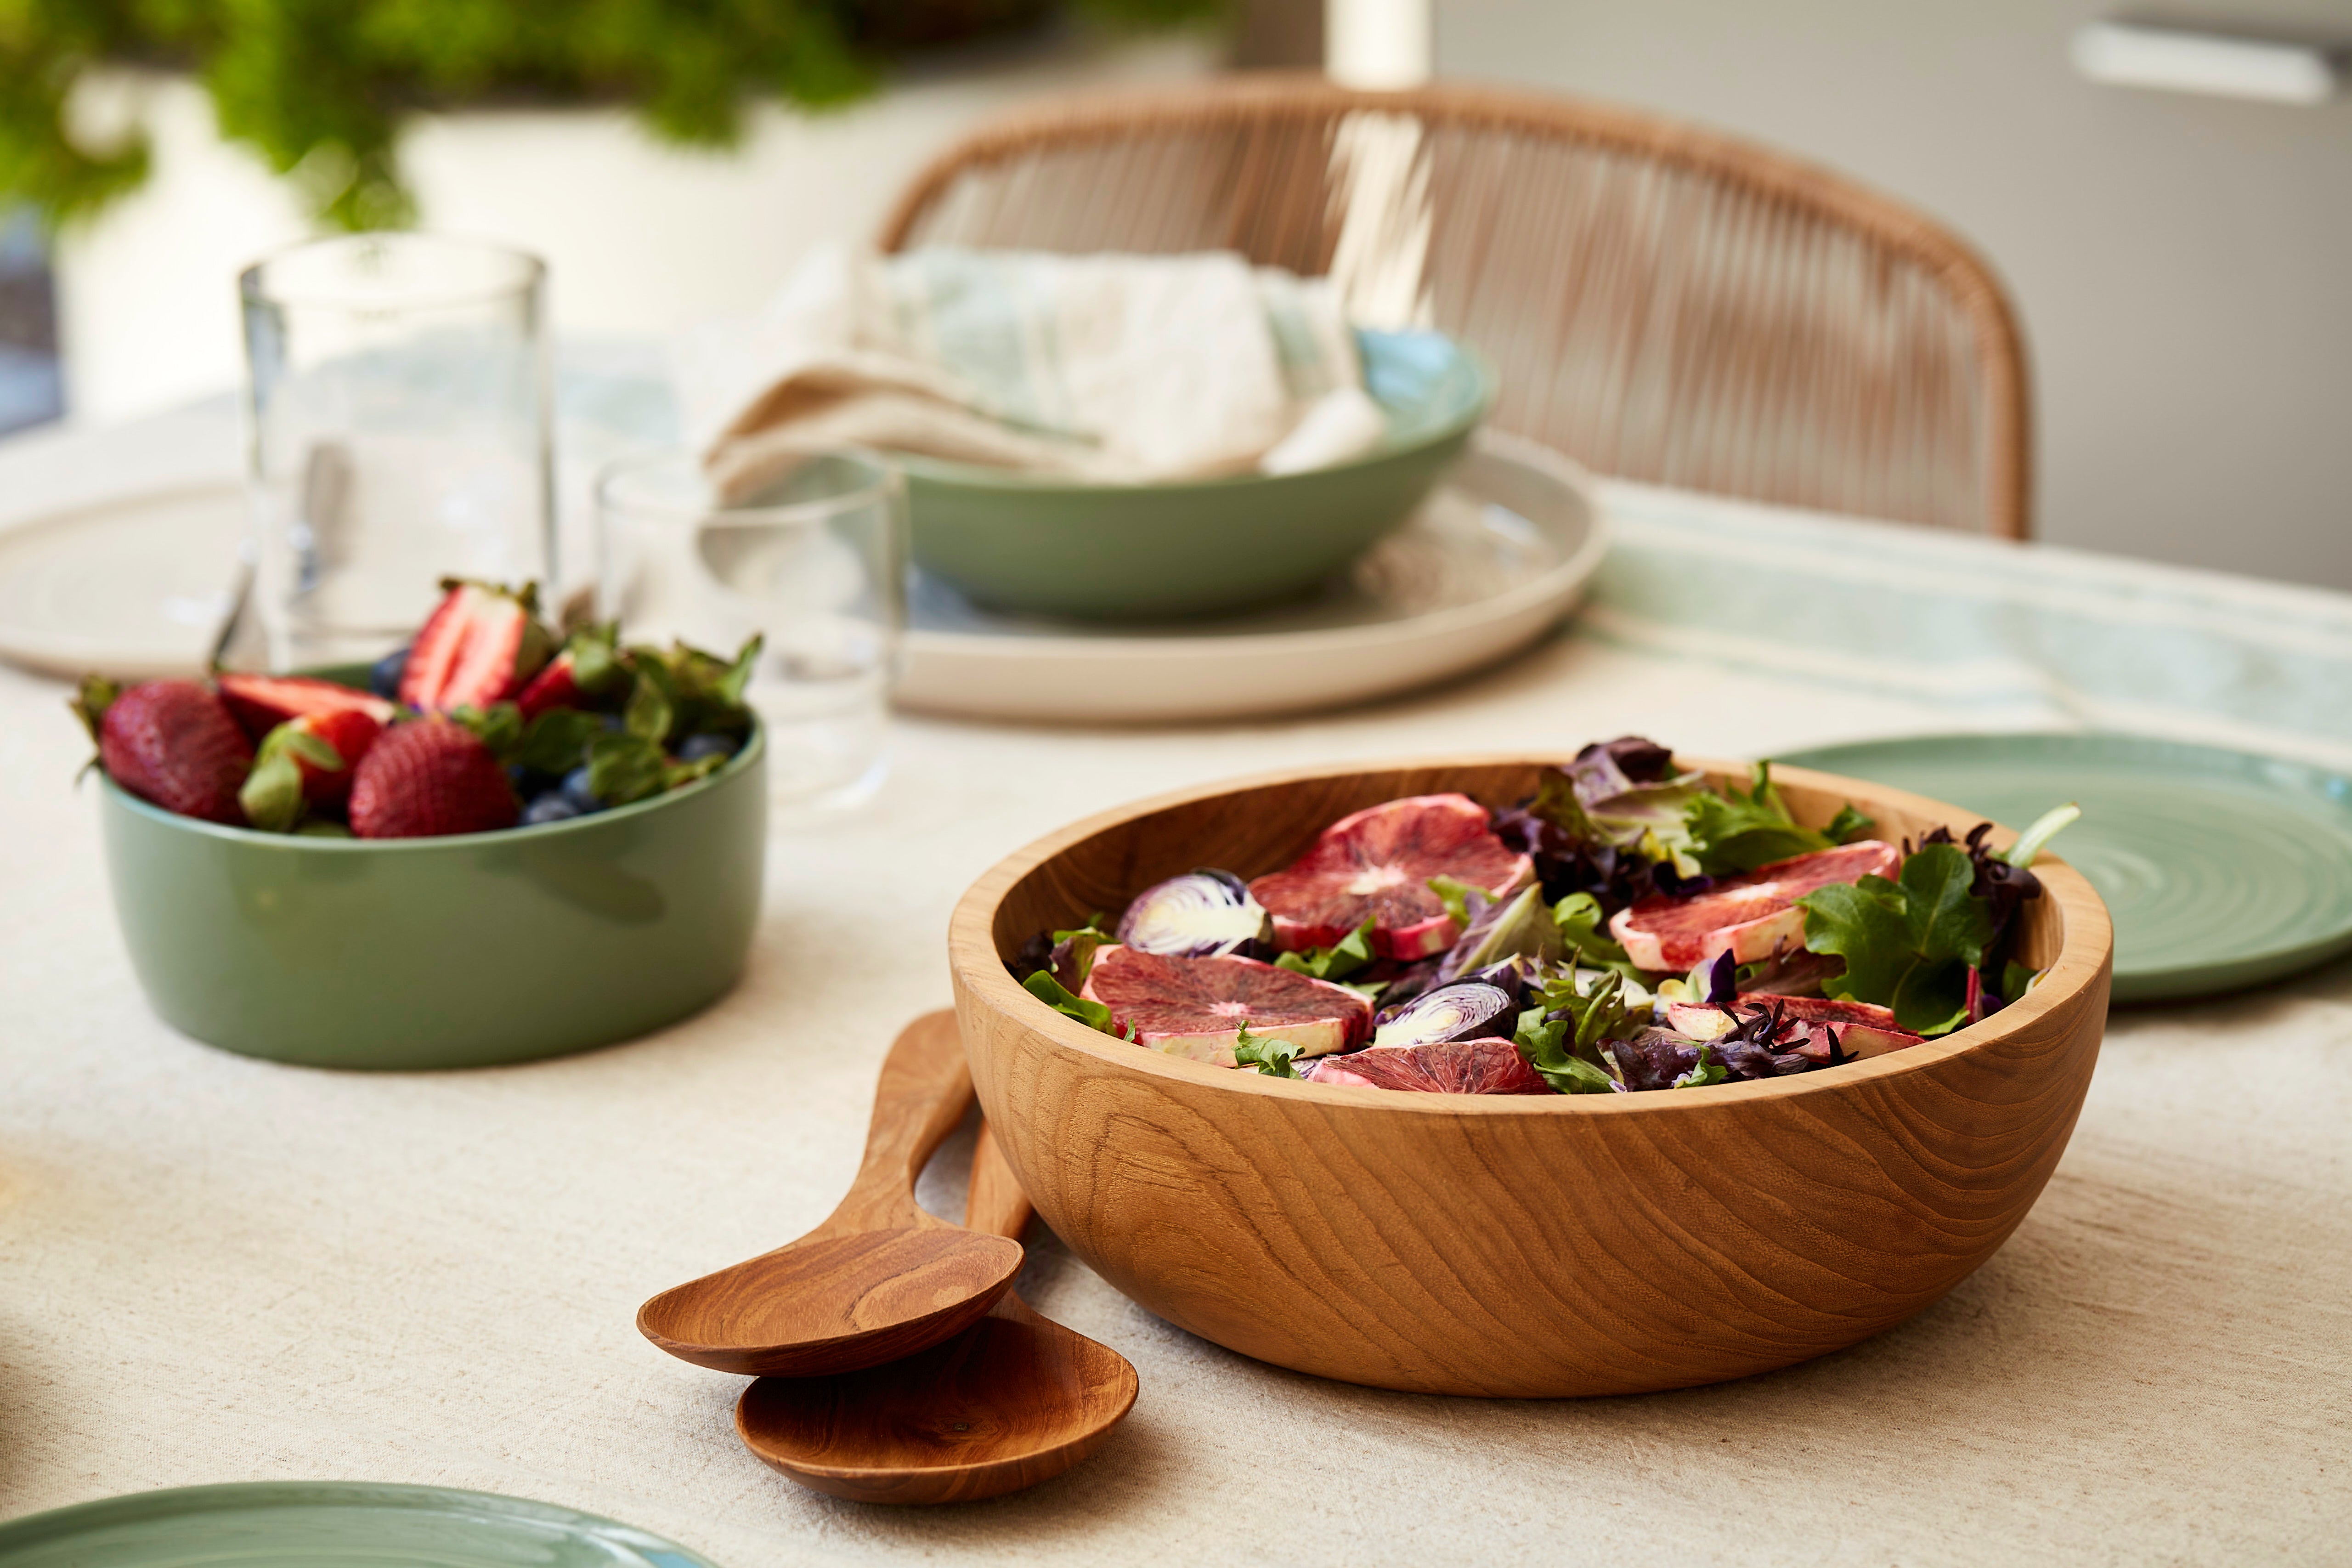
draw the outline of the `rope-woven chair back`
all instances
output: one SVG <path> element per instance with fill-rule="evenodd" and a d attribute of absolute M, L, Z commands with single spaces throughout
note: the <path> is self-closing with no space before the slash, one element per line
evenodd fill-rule
<path fill-rule="evenodd" d="M 1631 111 L 1524 94 L 1457 88 L 1368 94 L 1299 78 L 1240 77 L 1172 92 L 1069 100 L 986 130 L 950 150 L 908 189 L 882 236 L 886 249 L 940 244 L 1072 252 L 1235 249 L 1259 262 L 1336 279 L 1355 319 L 1376 325 L 1429 324 L 1475 344 L 1500 374 L 1496 425 L 1553 446 L 1606 474 L 1772 501 L 2022 538 L 2030 523 L 2026 387 L 2019 333 L 1998 283 L 1965 244 L 1933 221 L 1832 174 L 1733 139 Z"/>

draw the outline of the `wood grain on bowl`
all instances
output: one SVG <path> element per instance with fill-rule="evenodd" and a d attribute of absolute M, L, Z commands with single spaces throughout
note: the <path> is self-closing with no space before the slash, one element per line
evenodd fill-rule
<path fill-rule="evenodd" d="M 1500 1097 L 1421 1095 L 1276 1079 L 1159 1056 L 1083 1027 L 1027 995 L 1003 964 L 1033 931 L 1074 923 L 1168 876 L 1202 865 L 1254 876 L 1286 864 L 1337 816 L 1395 797 L 1457 788 L 1493 806 L 1531 794 L 1540 766 L 1567 758 L 1479 758 L 1303 771 L 1165 796 L 1086 820 L 1007 858 L 966 893 L 950 931 L 959 1017 L 982 1106 L 1036 1209 L 1082 1258 L 1152 1312 L 1234 1351 L 1303 1372 L 1378 1386 L 1457 1394 L 1537 1396 L 1617 1394 L 1692 1385 L 1771 1370 L 1853 1344 L 1918 1313 L 1984 1262 L 2024 1217 L 2065 1148 L 2095 1067 L 2106 1009 L 2112 941 L 2105 908 L 2081 876 L 2049 856 L 2035 868 L 2046 892 L 2021 916 L 2023 957 L 2047 972 L 2030 996 L 1966 1031 L 1870 1060 L 1775 1080 L 1628 1096 Z M 1819 826 L 1852 800 L 1892 839 L 1978 820 L 1958 809 L 1873 784 L 1788 768 L 1774 777 L 1798 819 Z M 1745 780 L 1745 768 L 1696 761 L 1717 778 Z"/>

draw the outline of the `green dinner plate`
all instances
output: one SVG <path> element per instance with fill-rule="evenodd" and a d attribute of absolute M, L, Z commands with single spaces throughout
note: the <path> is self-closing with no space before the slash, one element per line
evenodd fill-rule
<path fill-rule="evenodd" d="M 624 1524 L 551 1505 L 493 1494 L 419 1486 L 338 1482 L 267 1482 L 193 1487 L 125 1495 L 56 1510 L 0 1525 L 0 1568 L 240 1568 L 249 1563 L 314 1568 L 713 1568 L 707 1559 L 671 1542 Z"/>
<path fill-rule="evenodd" d="M 2063 832 L 2051 849 L 2083 872 L 2107 902 L 2116 931 L 2114 999 L 2138 1002 L 2210 994 L 2275 980 L 2352 950 L 2352 781 L 2321 768 L 2246 753 L 2116 734 L 1934 735 L 1788 752 L 1779 762 L 1878 782 L 1960 805 L 2017 830 L 2063 801 L 2079 801 L 2084 817 Z"/>

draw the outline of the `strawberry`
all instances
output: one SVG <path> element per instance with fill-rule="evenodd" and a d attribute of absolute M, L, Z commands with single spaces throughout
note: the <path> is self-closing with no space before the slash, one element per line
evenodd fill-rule
<path fill-rule="evenodd" d="M 436 717 L 394 726 L 377 740 L 357 767 L 350 802 L 350 820 L 355 836 L 365 838 L 421 837 L 486 831 L 515 826 L 520 809 L 502 764 L 478 737 L 460 724 Z"/>
<path fill-rule="evenodd" d="M 576 659 L 569 648 L 560 653 L 524 687 L 515 700 L 526 721 L 551 709 L 581 707 L 582 693 L 575 676 Z"/>
<path fill-rule="evenodd" d="M 351 795 L 357 766 L 381 733 L 383 726 L 371 714 L 353 708 L 292 719 L 272 730 L 263 741 L 251 771 L 239 792 L 239 801 L 251 825 L 268 831 L 290 832 L 300 823 L 306 805 L 338 806 Z"/>
<path fill-rule="evenodd" d="M 190 680 L 155 680 L 116 694 L 113 684 L 94 677 L 84 681 L 76 706 L 98 740 L 100 764 L 119 786 L 169 811 L 218 823 L 241 826 L 245 820 L 237 796 L 252 761 L 252 748 L 220 699 L 203 685 Z"/>
<path fill-rule="evenodd" d="M 368 715 L 378 728 L 390 721 L 397 710 L 392 702 L 364 691 L 320 679 L 230 672 L 217 676 L 218 689 L 230 712 L 257 742 L 282 724 L 298 718 L 353 711 Z"/>
<path fill-rule="evenodd" d="M 536 617 L 536 587 L 528 584 L 519 595 L 499 585 L 445 578 L 446 595 L 421 629 L 409 653 L 398 689 L 399 700 L 411 707 L 436 713 L 467 706 L 480 709 L 509 697 L 546 663 L 554 647 L 553 636 Z"/>

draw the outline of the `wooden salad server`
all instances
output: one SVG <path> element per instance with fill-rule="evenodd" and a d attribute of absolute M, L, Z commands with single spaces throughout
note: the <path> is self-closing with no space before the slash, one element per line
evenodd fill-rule
<path fill-rule="evenodd" d="M 640 1307 L 636 1326 L 653 1344 L 688 1362 L 725 1373 L 806 1377 L 845 1373 L 911 1355 L 971 1327 L 1008 1289 L 1025 1256 L 1017 1239 L 956 1227 L 926 1213 L 915 1203 L 914 1184 L 925 1163 L 959 1123 L 975 1096 L 953 1014 L 943 1010 L 917 1019 L 897 1037 L 883 1065 L 863 1163 L 848 1194 L 824 1224 L 791 1245 L 662 1292 Z"/>
<path fill-rule="evenodd" d="M 1120 1353 L 1037 1314 L 1008 1289 L 978 1324 L 946 1343 L 891 1364 L 833 1377 L 808 1379 L 761 1378 L 746 1388 L 736 1411 L 739 1434 L 755 1457 L 807 1487 L 834 1495 L 868 1502 L 922 1504 L 973 1501 L 1031 1486 L 1062 1473 L 1098 1449 L 1131 1408 L 1139 1392 L 1136 1370 Z M 984 1124 L 975 1150 L 966 1225 L 974 1230 L 1017 1237 L 1031 1212 L 1028 1199 Z"/>

